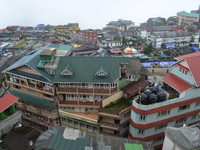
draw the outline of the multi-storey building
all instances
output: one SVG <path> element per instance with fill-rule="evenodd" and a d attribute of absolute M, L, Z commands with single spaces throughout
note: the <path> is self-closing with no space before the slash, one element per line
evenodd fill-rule
<path fill-rule="evenodd" d="M 134 99 L 131 106 L 131 116 L 129 130 L 129 138 L 137 140 L 144 141 L 152 142 L 155 149 L 162 147 L 164 136 L 164 131 L 166 126 L 173 126 L 178 127 L 183 126 L 183 124 L 189 125 L 200 121 L 200 117 L 199 119 L 195 114 L 199 113 L 200 103 L 200 98 L 199 94 L 200 90 L 199 88 L 200 84 L 199 75 L 200 77 L 199 63 L 200 65 L 200 52 L 196 52 L 191 54 L 179 57 L 176 58 L 177 62 L 172 65 L 171 72 L 166 76 L 163 79 L 164 92 L 168 95 L 164 101 L 159 101 L 152 103 L 141 104 L 139 99 L 137 98 Z M 159 90 L 163 91 L 163 90 L 159 89 Z"/>
<path fill-rule="evenodd" d="M 117 21 L 112 21 L 107 24 L 106 27 L 118 28 L 118 29 L 123 31 L 130 30 L 128 29 L 134 26 L 134 22 L 128 20 L 124 20 L 120 19 Z"/>
<path fill-rule="evenodd" d="M 22 116 L 23 121 L 30 125 L 34 126 L 40 130 L 44 130 L 50 127 L 56 126 L 60 126 L 60 122 L 58 117 L 57 104 L 55 101 L 56 100 L 54 96 L 55 94 L 55 89 L 53 85 L 53 77 L 44 71 L 44 70 L 37 67 L 42 56 L 44 59 L 44 56 L 38 55 L 42 49 L 39 50 L 28 54 L 5 70 L 3 71 L 6 78 L 6 82 L 10 84 L 11 94 L 19 98 L 18 104 L 21 108 Z"/>
<path fill-rule="evenodd" d="M 179 27 L 180 25 L 187 26 L 192 26 L 194 22 L 199 22 L 199 14 L 195 13 L 188 13 L 184 11 L 180 11 L 182 12 L 178 12 L 177 15 L 177 20 Z"/>
<path fill-rule="evenodd" d="M 58 94 L 59 104 L 59 112 L 61 119 L 63 125 L 69 126 L 80 129 L 99 132 L 98 129 L 98 112 L 102 104 L 101 100 L 118 92 L 121 82 L 121 70 L 125 70 L 124 69 L 125 64 L 128 64 L 128 58 L 104 57 L 80 57 L 61 57 L 54 78 L 54 84 L 56 88 L 56 93 Z M 126 79 L 122 81 L 126 84 Z"/>
<path fill-rule="evenodd" d="M 173 46 L 183 46 L 188 45 L 193 41 L 197 41 L 199 39 L 199 35 L 193 34 L 189 32 L 185 31 L 177 31 L 167 32 L 168 31 L 164 32 L 151 34 L 148 34 L 148 38 L 147 36 L 146 41 L 147 44 L 152 43 L 153 46 L 155 46 L 155 48 L 161 48 L 163 46 L 169 47 L 171 46 L 175 47 Z"/>
<path fill-rule="evenodd" d="M 79 33 L 82 33 L 83 41 L 89 43 L 96 44 L 97 42 L 97 37 L 98 33 L 94 31 L 82 31 Z"/>
<path fill-rule="evenodd" d="M 53 27 L 53 30 L 58 31 L 72 30 L 79 30 L 79 24 L 77 23 L 68 23 L 68 25 L 62 26 L 57 26 Z"/>

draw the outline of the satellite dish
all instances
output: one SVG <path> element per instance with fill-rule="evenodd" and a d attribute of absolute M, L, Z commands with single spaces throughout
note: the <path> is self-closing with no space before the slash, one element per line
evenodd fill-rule
<path fill-rule="evenodd" d="M 31 147 L 33 145 L 33 141 L 30 141 L 29 144 Z"/>

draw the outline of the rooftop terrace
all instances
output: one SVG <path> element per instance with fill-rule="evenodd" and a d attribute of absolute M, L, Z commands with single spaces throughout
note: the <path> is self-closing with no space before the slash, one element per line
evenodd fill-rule
<path fill-rule="evenodd" d="M 132 101 L 126 100 L 122 98 L 122 99 L 117 100 L 113 102 L 112 102 L 105 107 L 101 110 L 102 113 L 106 113 L 116 115 L 118 115 L 120 110 L 122 110 L 130 106 L 131 106 L 132 103 L 130 102 Z"/>

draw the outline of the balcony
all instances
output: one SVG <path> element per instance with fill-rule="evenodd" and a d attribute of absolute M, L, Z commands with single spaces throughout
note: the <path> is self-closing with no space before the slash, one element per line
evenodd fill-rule
<path fill-rule="evenodd" d="M 28 106 L 27 105 L 26 110 L 37 114 L 41 112 L 41 109 L 39 108 L 34 108 L 32 107 Z"/>
<path fill-rule="evenodd" d="M 97 106 L 101 106 L 101 102 L 95 102 L 96 107 Z"/>
<path fill-rule="evenodd" d="M 35 89 L 35 85 L 31 84 L 28 84 L 28 86 Z"/>
<path fill-rule="evenodd" d="M 94 89 L 94 93 L 100 93 L 105 94 L 109 94 L 109 89 Z"/>
<path fill-rule="evenodd" d="M 78 102 L 76 101 L 69 101 L 63 100 L 65 101 L 59 101 L 59 104 L 67 104 L 74 105 L 78 105 Z"/>
<path fill-rule="evenodd" d="M 79 105 L 93 105 L 93 102 L 80 101 L 79 100 Z"/>
<path fill-rule="evenodd" d="M 111 88 L 111 93 L 112 93 L 117 91 L 117 87 L 112 89 Z"/>
<path fill-rule="evenodd" d="M 44 91 L 52 94 L 53 94 L 53 90 L 50 88 L 46 88 L 45 86 Z"/>
<path fill-rule="evenodd" d="M 59 88 L 58 86 L 58 92 L 77 92 L 76 89 L 77 88 Z"/>
<path fill-rule="evenodd" d="M 80 93 L 93 93 L 93 89 L 83 89 L 79 88 L 78 91 Z"/>
<path fill-rule="evenodd" d="M 119 124 L 109 123 L 101 121 L 99 125 L 99 126 L 103 128 L 107 128 L 115 130 L 119 130 Z"/>
<path fill-rule="evenodd" d="M 21 80 L 21 85 L 26 86 L 28 85 L 27 82 L 22 82 Z"/>

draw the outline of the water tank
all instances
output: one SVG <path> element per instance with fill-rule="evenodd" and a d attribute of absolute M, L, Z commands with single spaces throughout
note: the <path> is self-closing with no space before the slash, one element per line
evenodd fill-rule
<path fill-rule="evenodd" d="M 157 102 L 157 95 L 155 94 L 150 94 L 149 97 L 149 104 L 152 104 Z"/>
<path fill-rule="evenodd" d="M 145 94 L 148 96 L 153 93 L 149 90 L 145 90 L 144 93 Z"/>
<path fill-rule="evenodd" d="M 149 89 L 153 92 L 151 93 L 157 94 L 159 90 L 157 87 L 152 87 Z"/>
<path fill-rule="evenodd" d="M 157 94 L 158 98 L 158 102 L 161 102 L 166 100 L 166 95 L 163 91 L 158 93 Z"/>
<path fill-rule="evenodd" d="M 148 105 L 148 96 L 145 94 L 140 94 L 139 101 L 142 101 L 140 102 L 144 105 Z"/>

